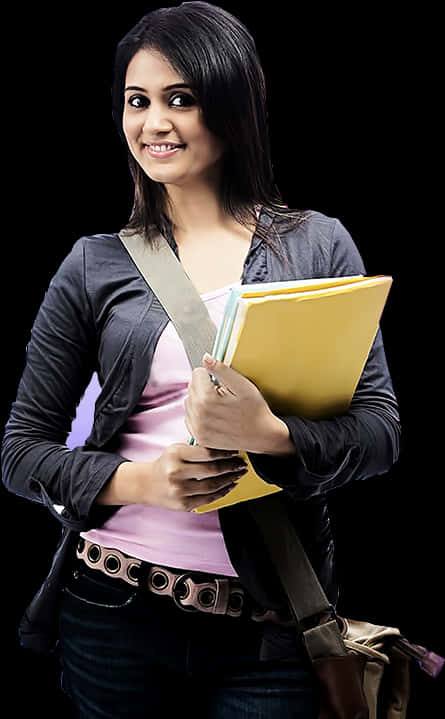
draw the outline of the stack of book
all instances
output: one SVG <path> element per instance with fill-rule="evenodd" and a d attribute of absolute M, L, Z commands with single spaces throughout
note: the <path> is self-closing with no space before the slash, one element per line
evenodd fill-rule
<path fill-rule="evenodd" d="M 371 349 L 392 282 L 392 277 L 385 275 L 370 276 L 357 275 L 345 277 L 324 278 L 244 285 L 232 288 L 216 338 L 212 355 L 245 376 L 257 386 L 275 415 L 298 415 L 313 420 L 328 418 L 347 411 Z M 199 514 L 280 491 L 280 487 L 266 482 L 257 475 L 249 461 L 248 454 L 241 449 L 239 454 L 248 464 L 248 470 L 235 488 L 224 497 L 193 510 Z M 189 444 L 196 444 L 192 437 Z"/>

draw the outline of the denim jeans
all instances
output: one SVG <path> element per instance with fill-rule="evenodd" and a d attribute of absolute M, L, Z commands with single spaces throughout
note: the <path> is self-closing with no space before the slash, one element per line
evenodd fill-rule
<path fill-rule="evenodd" d="M 317 719 L 319 706 L 317 681 L 309 660 L 302 649 L 285 658 L 260 660 L 261 640 L 265 623 L 257 623 L 244 616 L 238 618 L 181 610 L 170 597 L 153 594 L 142 587 L 133 587 L 122 580 L 108 577 L 100 571 L 91 569 L 76 559 L 63 590 L 59 616 L 61 687 L 73 703 L 76 716 L 80 719 L 143 719 L 163 719 L 191 715 L 196 719 Z M 294 628 L 281 628 L 277 630 L 293 637 Z"/>

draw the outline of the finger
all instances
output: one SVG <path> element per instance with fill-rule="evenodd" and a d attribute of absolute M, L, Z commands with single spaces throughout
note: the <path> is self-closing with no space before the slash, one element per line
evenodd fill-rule
<path fill-rule="evenodd" d="M 189 390 L 196 392 L 198 396 L 202 396 L 202 393 L 214 392 L 214 385 L 211 380 L 210 373 L 203 367 L 195 367 L 192 373 L 192 381 L 193 385 Z"/>
<path fill-rule="evenodd" d="M 246 472 L 232 472 L 216 477 L 210 477 L 200 480 L 191 479 L 187 481 L 186 496 L 195 496 L 211 494 L 220 491 L 229 486 L 236 486 L 235 483 L 237 483 Z"/>
<path fill-rule="evenodd" d="M 203 355 L 202 362 L 203 366 L 217 379 L 219 384 L 224 384 L 231 393 L 236 396 L 242 392 L 246 379 L 241 373 L 237 372 L 234 368 L 230 367 L 223 362 L 214 358 L 213 364 L 209 364 Z"/>
<path fill-rule="evenodd" d="M 186 511 L 193 512 L 193 510 L 201 506 L 205 505 L 222 498 L 230 492 L 237 486 L 236 483 L 232 483 L 232 484 L 216 492 L 212 493 L 208 495 L 194 495 L 192 500 L 193 504 L 191 508 Z"/>
<path fill-rule="evenodd" d="M 187 445 L 190 449 L 189 456 L 191 457 L 183 460 L 189 462 L 207 462 L 211 460 L 223 459 L 228 457 L 232 457 L 238 455 L 240 450 L 236 449 L 231 450 L 223 449 L 208 448 L 200 445 Z"/>

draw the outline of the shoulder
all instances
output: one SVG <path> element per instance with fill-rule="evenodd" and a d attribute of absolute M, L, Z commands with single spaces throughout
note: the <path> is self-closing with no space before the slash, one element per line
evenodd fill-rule
<path fill-rule="evenodd" d="M 124 248 L 117 232 L 88 234 L 82 236 L 77 240 L 73 246 L 72 252 L 78 256 L 82 255 L 86 268 L 102 263 L 111 262 L 116 258 L 122 257 Z"/>
<path fill-rule="evenodd" d="M 102 248 L 107 249 L 114 249 L 121 246 L 121 242 L 117 230 L 116 232 L 104 233 L 89 234 L 81 236 L 77 242 L 81 244 L 86 250 L 96 251 Z"/>
<path fill-rule="evenodd" d="M 111 269 L 117 262 L 122 261 L 123 248 L 117 232 L 115 233 L 100 233 L 82 236 L 75 240 L 71 248 L 63 258 L 51 280 L 50 285 L 55 286 L 61 285 L 86 286 L 91 278 L 102 278 L 107 277 L 110 273 L 104 274 L 104 268 Z M 94 283 L 100 280 L 95 279 Z"/>
<path fill-rule="evenodd" d="M 308 252 L 313 259 L 314 263 L 323 274 L 333 276 L 357 274 L 365 274 L 364 264 L 356 244 L 349 231 L 338 217 L 330 216 L 319 211 L 309 209 L 304 211 L 301 221 L 295 229 L 290 231 L 287 241 L 297 252 Z"/>
<path fill-rule="evenodd" d="M 319 211 L 308 209 L 303 211 L 295 211 L 295 217 L 298 222 L 296 222 L 295 231 L 309 239 L 315 242 L 323 243 L 330 246 L 339 236 L 348 234 L 345 227 L 337 217 L 327 215 Z"/>
<path fill-rule="evenodd" d="M 88 255 L 99 254 L 102 252 L 114 252 L 122 246 L 117 232 L 113 233 L 102 233 L 87 235 L 83 235 L 75 240 L 71 248 L 63 259 L 62 264 L 72 266 L 84 261 L 84 258 Z"/>

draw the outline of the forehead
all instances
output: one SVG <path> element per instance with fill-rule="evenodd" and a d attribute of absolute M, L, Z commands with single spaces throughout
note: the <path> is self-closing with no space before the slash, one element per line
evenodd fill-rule
<path fill-rule="evenodd" d="M 137 84 L 145 83 L 144 87 L 150 85 L 155 89 L 169 83 L 182 82 L 183 78 L 176 72 L 165 57 L 156 50 L 140 49 L 135 54 L 128 65 L 126 73 L 126 83 Z"/>

